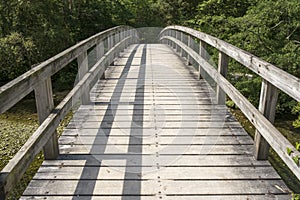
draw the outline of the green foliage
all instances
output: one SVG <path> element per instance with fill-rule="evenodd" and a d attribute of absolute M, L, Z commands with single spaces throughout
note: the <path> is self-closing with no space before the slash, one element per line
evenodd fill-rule
<path fill-rule="evenodd" d="M 297 119 L 293 122 L 293 126 L 296 128 L 300 128 L 300 102 L 297 102 L 299 103 L 295 106 L 294 107 L 292 111 L 293 114 L 298 114 L 299 115 L 298 118 L 299 119 Z"/>
<path fill-rule="evenodd" d="M 232 44 L 252 53 L 296 76 L 300 77 L 300 23 L 300 5 L 298 0 L 280 0 L 270 1 L 266 0 L 258 1 L 248 1 L 236 0 L 232 1 L 218 0 L 207 0 L 198 5 L 198 11 L 195 15 L 194 19 L 189 20 L 190 25 L 197 29 L 225 40 Z M 253 79 L 241 78 L 232 80 L 232 82 L 254 105 L 258 104 L 260 85 L 260 80 L 254 77 Z M 277 109 L 277 113 L 290 113 L 293 108 L 297 103 L 285 94 L 280 92 Z M 233 76 L 237 72 L 244 74 L 249 72 L 232 61 L 229 68 L 229 76 Z M 295 128 L 300 126 L 300 118 L 294 122 Z"/>
<path fill-rule="evenodd" d="M 299 156 L 293 156 L 292 158 L 296 164 L 297 165 L 299 165 Z"/>
<path fill-rule="evenodd" d="M 227 100 L 226 103 L 227 106 L 231 108 L 235 108 L 235 103 L 231 100 Z"/>
<path fill-rule="evenodd" d="M 300 151 L 300 142 L 296 142 L 295 148 L 299 151 Z"/>
<path fill-rule="evenodd" d="M 292 196 L 292 200 L 300 200 L 300 194 L 293 194 Z"/>
<path fill-rule="evenodd" d="M 34 63 L 34 53 L 36 52 L 36 48 L 31 38 L 25 38 L 19 33 L 14 32 L 4 38 L 0 38 L 0 81 L 4 82 L 14 78 L 19 75 L 29 70 L 32 63 Z"/>
<path fill-rule="evenodd" d="M 287 153 L 290 157 L 291 153 L 293 153 L 293 151 L 289 148 L 287 146 Z"/>

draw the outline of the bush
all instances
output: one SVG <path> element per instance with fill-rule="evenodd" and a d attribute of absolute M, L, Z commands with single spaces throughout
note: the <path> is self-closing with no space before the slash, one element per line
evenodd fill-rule
<path fill-rule="evenodd" d="M 3 38 L 0 38 L 0 82 L 3 83 L 15 78 L 25 72 L 29 70 L 34 60 L 34 55 L 36 51 L 36 47 L 30 38 L 25 38 L 19 33 L 15 32 Z"/>

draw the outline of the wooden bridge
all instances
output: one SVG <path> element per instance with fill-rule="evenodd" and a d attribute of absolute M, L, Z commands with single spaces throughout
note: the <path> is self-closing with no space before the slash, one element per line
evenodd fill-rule
<path fill-rule="evenodd" d="M 270 145 L 295 175 L 300 179 L 299 163 L 295 163 L 293 158 L 300 154 L 272 124 L 274 120 L 278 89 L 300 102 L 300 80 L 272 65 L 232 45 L 204 33 L 180 26 L 170 26 L 160 32 L 158 38 L 159 43 L 140 43 L 141 40 L 146 41 L 138 30 L 129 27 L 121 26 L 104 31 L 81 42 L 48 60 L 36 66 L 18 78 L 0 88 L 1 113 L 6 111 L 31 92 L 35 91 L 40 126 L 3 170 L 0 176 L 0 197 L 4 200 L 20 179 L 37 154 L 43 150 L 46 159 L 23 194 L 22 199 L 132 199 L 141 200 L 164 199 L 172 200 L 207 199 L 291 199 L 290 191 L 267 160 Z M 263 78 L 259 109 L 255 108 L 226 78 L 229 59 L 234 59 Z M 78 79 L 72 90 L 58 106 L 54 108 L 51 81 L 51 77 L 76 58 L 78 62 Z M 226 95 L 231 98 L 257 129 L 254 142 L 224 105 Z M 209 45 L 219 51 L 218 69 L 214 68 L 209 61 L 206 49 Z M 73 108 L 73 118 L 58 140 L 56 129 L 59 124 Z M 214 90 L 205 78 L 209 77 L 217 84 Z M 287 154 L 287 148 L 292 150 L 291 154 Z M 94 51 L 94 57 L 89 56 Z"/>

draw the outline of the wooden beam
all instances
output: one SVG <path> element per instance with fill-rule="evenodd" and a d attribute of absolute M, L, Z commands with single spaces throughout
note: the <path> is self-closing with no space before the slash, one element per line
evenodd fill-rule
<path fill-rule="evenodd" d="M 272 123 L 274 123 L 276 110 L 276 106 L 278 97 L 278 92 L 277 88 L 267 81 L 262 79 L 261 96 L 260 94 L 259 111 Z M 267 160 L 269 152 L 270 146 L 268 143 L 260 133 L 256 129 L 255 138 L 255 151 L 254 155 L 256 159 L 261 160 Z"/>
<path fill-rule="evenodd" d="M 180 41 L 183 42 L 183 38 L 184 34 L 183 32 L 180 32 Z M 180 48 L 180 56 L 183 57 L 183 50 L 184 49 Z"/>
<path fill-rule="evenodd" d="M 49 78 L 44 81 L 41 81 L 39 85 L 35 88 L 35 97 L 38 116 L 39 124 L 41 125 L 52 111 L 54 107 L 51 78 Z M 58 139 L 56 130 L 54 130 L 49 140 L 46 144 L 43 149 L 44 153 L 44 158 L 47 160 L 52 160 L 57 158 L 59 154 Z"/>
<path fill-rule="evenodd" d="M 206 51 L 207 45 L 204 41 L 200 40 L 199 47 L 199 53 L 202 58 L 206 60 L 207 60 L 207 49 Z M 199 62 L 198 67 L 198 79 L 202 79 L 201 70 L 201 65 Z"/>
<path fill-rule="evenodd" d="M 85 75 L 88 71 L 88 58 L 87 51 L 84 51 L 83 53 L 79 55 L 77 59 L 78 67 L 78 79 L 81 80 Z M 81 103 L 84 104 L 89 104 L 90 102 L 90 96 L 89 87 L 87 87 L 83 92 L 81 95 Z"/>
<path fill-rule="evenodd" d="M 227 77 L 228 63 L 228 56 L 222 52 L 219 52 L 218 72 L 225 78 Z M 218 84 L 217 87 L 216 91 L 217 99 L 217 104 L 224 105 L 225 105 L 226 98 L 226 94 Z"/>
<path fill-rule="evenodd" d="M 188 47 L 191 47 L 191 39 L 192 39 L 190 35 L 188 35 L 188 39 L 187 44 Z M 186 62 L 187 60 L 186 64 L 189 65 L 190 63 L 190 57 L 188 53 L 187 54 Z"/>

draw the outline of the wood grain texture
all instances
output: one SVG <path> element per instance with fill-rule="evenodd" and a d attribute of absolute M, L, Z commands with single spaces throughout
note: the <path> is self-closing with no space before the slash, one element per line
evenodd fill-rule
<path fill-rule="evenodd" d="M 186 66 L 178 56 L 173 54 L 167 46 L 158 44 L 133 45 L 124 53 L 128 56 L 117 59 L 114 66 L 110 66 L 106 72 L 106 80 L 100 80 L 92 90 L 93 96 L 91 105 L 82 105 L 74 115 L 72 120 L 59 140 L 61 154 L 57 160 L 46 160 L 33 179 L 24 193 L 21 199 L 38 198 L 53 199 L 57 198 L 66 199 L 131 199 L 135 200 L 166 199 L 266 199 L 290 199 L 289 190 L 268 161 L 258 161 L 253 157 L 254 143 L 233 116 L 229 113 L 227 108 L 214 103 L 213 98 L 215 94 L 204 79 L 198 81 L 198 73 L 190 66 Z M 203 97 L 196 96 L 201 90 L 205 91 Z M 142 63 L 136 67 L 135 63 Z"/>
<path fill-rule="evenodd" d="M 162 32 L 169 30 L 174 31 L 181 31 L 201 40 L 210 45 L 214 47 L 220 51 L 226 54 L 257 74 L 287 94 L 295 99 L 295 100 L 300 101 L 300 79 L 294 76 L 263 60 L 254 55 L 253 55 L 226 42 L 214 37 L 199 31 L 193 30 L 193 29 L 181 26 L 170 26 L 165 28 Z"/>
<path fill-rule="evenodd" d="M 96 78 L 104 72 L 104 67 L 103 63 L 106 63 L 108 59 L 110 54 L 114 53 L 118 47 L 130 39 L 130 37 L 127 37 L 119 43 L 102 57 L 78 83 L 70 92 L 58 106 L 53 110 L 33 134 L 4 168 L 1 172 L 0 177 L 0 184 L 1 188 L 0 193 L 4 198 L 8 193 L 19 180 L 22 176 L 35 157 L 41 150 L 53 135 L 53 134 L 61 121 L 71 109 L 73 105 L 73 100 L 79 98 L 84 91 L 87 85 L 89 85 Z"/>
<path fill-rule="evenodd" d="M 162 38 L 163 39 L 171 40 L 179 45 L 187 52 L 198 62 L 202 64 L 203 68 L 214 80 L 222 89 L 236 104 L 250 121 L 266 140 L 270 145 L 298 178 L 300 181 L 300 173 L 299 166 L 293 161 L 292 156 L 296 156 L 300 157 L 300 152 L 296 150 L 294 146 L 276 129 L 268 119 L 263 116 L 263 114 L 254 107 L 228 80 L 219 74 L 219 72 L 205 60 L 190 48 L 180 41 L 170 36 L 167 36 Z M 290 157 L 286 152 L 286 148 L 289 148 L 294 152 Z"/>

